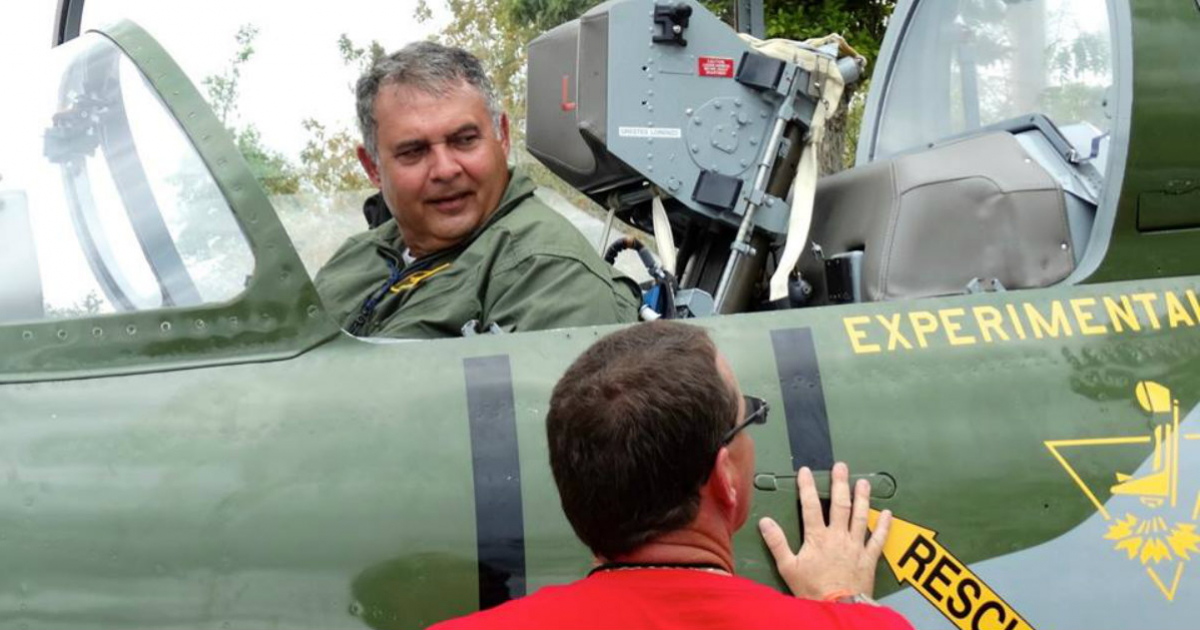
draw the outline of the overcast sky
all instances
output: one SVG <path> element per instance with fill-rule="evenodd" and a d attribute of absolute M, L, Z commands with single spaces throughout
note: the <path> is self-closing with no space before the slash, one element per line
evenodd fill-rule
<path fill-rule="evenodd" d="M 124 18 L 131 18 L 155 36 L 198 86 L 204 77 L 222 71 L 237 48 L 234 36 L 240 26 L 251 22 L 261 30 L 255 44 L 256 54 L 244 68 L 240 104 L 243 123 L 252 123 L 262 132 L 266 145 L 295 159 L 307 138 L 299 122 L 311 116 L 325 123 L 353 125 L 353 102 L 349 87 L 357 71 L 343 66 L 335 43 L 342 32 L 361 45 L 377 39 L 388 51 L 435 33 L 446 24 L 449 16 L 439 0 L 429 1 L 435 18 L 423 24 L 414 19 L 415 0 L 345 0 L 304 3 L 290 0 L 208 0 L 192 3 L 157 0 L 86 0 L 83 29 Z M 32 51 L 49 48 L 56 0 L 5 0 L 0 3 L 0 78 L 3 82 L 2 94 L 18 87 L 33 69 L 28 62 Z"/>

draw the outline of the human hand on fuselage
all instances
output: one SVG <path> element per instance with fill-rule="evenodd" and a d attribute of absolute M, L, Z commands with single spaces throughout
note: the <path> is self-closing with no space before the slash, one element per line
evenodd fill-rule
<path fill-rule="evenodd" d="M 778 572 L 795 596 L 810 599 L 834 600 L 859 594 L 872 596 L 876 566 L 882 551 L 891 521 L 891 511 L 883 510 L 870 537 L 866 539 L 869 508 L 869 482 L 862 478 L 855 484 L 853 502 L 849 486 L 849 471 L 845 463 L 837 462 L 832 469 L 830 494 L 831 504 L 828 526 L 824 520 L 812 471 L 803 466 L 797 473 L 798 494 L 801 506 L 804 535 L 798 554 L 792 552 L 784 532 L 774 520 L 765 517 L 759 521 L 760 531 L 775 560 Z"/>

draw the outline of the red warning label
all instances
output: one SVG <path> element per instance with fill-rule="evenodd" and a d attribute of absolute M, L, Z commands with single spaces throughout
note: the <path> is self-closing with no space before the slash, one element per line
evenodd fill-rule
<path fill-rule="evenodd" d="M 710 77 L 733 78 L 734 74 L 734 67 L 735 63 L 733 59 L 728 58 L 702 56 L 698 58 L 699 75 L 705 77 Z"/>

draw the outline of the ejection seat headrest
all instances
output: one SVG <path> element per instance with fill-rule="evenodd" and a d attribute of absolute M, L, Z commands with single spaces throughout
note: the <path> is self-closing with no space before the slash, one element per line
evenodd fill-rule
<path fill-rule="evenodd" d="M 862 250 L 862 296 L 864 301 L 892 300 L 962 293 L 972 279 L 997 280 L 1008 289 L 1048 286 L 1062 280 L 1074 269 L 1074 257 L 1062 187 L 1006 132 L 992 132 L 869 164 L 822 179 L 817 190 L 811 240 L 821 246 L 825 256 Z M 813 256 L 805 256 L 801 270 L 807 278 L 821 278 L 820 265 Z"/>

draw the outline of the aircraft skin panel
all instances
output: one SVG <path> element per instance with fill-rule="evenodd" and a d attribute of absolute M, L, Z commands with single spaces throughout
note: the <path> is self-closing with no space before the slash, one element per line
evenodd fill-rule
<path fill-rule="evenodd" d="M 428 586 L 421 599 L 407 601 L 389 590 L 396 604 L 417 613 L 399 625 L 410 626 L 476 606 L 475 528 L 471 453 L 461 359 L 414 352 L 403 347 L 364 348 L 354 342 L 348 347 L 337 344 L 302 360 L 111 378 L 5 386 L 2 418 L 9 483 L 5 491 L 4 592 L 26 592 L 23 605 L 2 606 L 0 625 L 56 612 L 57 625 L 180 626 L 227 622 L 236 627 L 274 623 L 288 627 L 342 627 L 361 623 L 350 615 L 352 586 L 360 573 L 377 582 L 402 576 Z M 351 397 L 337 403 L 330 375 L 368 369 L 340 390 Z M 397 363 L 420 355 L 419 366 Z M 408 412 L 397 412 L 401 394 Z"/>
<path fill-rule="evenodd" d="M 563 517 L 547 461 L 544 422 L 550 390 L 573 358 L 612 327 L 416 342 L 370 342 L 341 334 L 325 314 L 277 218 L 198 96 L 149 37 L 130 29 L 118 38 L 163 94 L 196 142 L 250 239 L 259 266 L 244 297 L 226 304 L 0 327 L 0 456 L 7 480 L 0 492 L 0 626 L 38 622 L 49 626 L 418 627 L 509 596 L 583 576 L 592 562 Z M 772 404 L 770 422 L 753 428 L 758 470 L 781 481 L 776 489 L 756 489 L 753 519 L 768 514 L 795 533 L 794 465 L 847 461 L 855 473 L 885 474 L 895 481 L 895 496 L 872 502 L 904 519 L 914 544 L 880 565 L 877 590 L 924 626 L 951 621 L 923 592 L 964 585 L 968 571 L 1007 605 L 977 595 L 956 600 L 965 620 L 1021 619 L 1031 627 L 1081 627 L 1067 611 L 1088 607 L 1085 619 L 1106 627 L 1183 627 L 1198 616 L 1192 526 L 1200 522 L 1195 470 L 1200 396 L 1200 277 L 1184 276 L 1047 289 L 725 316 L 693 322 L 709 329 L 747 391 Z M 752 525 L 737 536 L 738 573 L 779 587 L 770 558 Z M 1155 611 L 1138 617 L 1119 606 Z"/>
<path fill-rule="evenodd" d="M 476 607 L 483 583 L 497 579 L 478 564 L 483 543 L 523 547 L 526 590 L 584 575 L 590 560 L 562 516 L 547 464 L 543 418 L 552 384 L 578 353 L 611 327 L 427 342 L 371 343 L 344 336 L 289 361 L 91 379 L 6 385 L 0 418 L 11 482 L 2 492 L 12 530 L 5 553 L 8 593 L 30 584 L 27 604 L 41 611 L 64 610 L 63 624 L 82 617 L 123 625 L 195 624 L 220 619 L 242 626 L 278 619 L 286 625 L 342 626 L 360 623 L 349 611 L 415 626 Z M 1143 330 L 1083 335 L 1076 316 L 1059 321 L 1059 334 L 1019 339 L 1008 321 L 1009 341 L 982 342 L 983 334 L 957 311 L 1027 305 L 1054 320 L 1055 305 L 1128 293 L 1182 296 L 1200 289 L 1194 282 L 1171 280 L 703 319 L 747 391 L 765 397 L 774 409 L 769 424 L 755 428 L 759 471 L 787 475 L 793 468 L 789 424 L 780 377 L 777 331 L 810 330 L 827 407 L 833 456 L 860 472 L 886 472 L 896 480 L 896 497 L 874 504 L 933 531 L 958 561 L 970 565 L 1035 547 L 1080 527 L 1098 511 L 1051 453 L 1045 442 L 1145 435 L 1149 422 L 1133 389 L 1139 380 L 1160 380 L 1188 410 L 1197 403 L 1200 377 L 1183 369 L 1200 356 L 1195 327 L 1200 313 L 1154 311 L 1160 328 L 1154 331 L 1148 311 L 1135 311 Z M 523 535 L 480 542 L 476 522 L 481 463 L 504 458 L 479 454 L 504 444 L 472 441 L 467 364 L 506 356 L 511 377 Z M 1068 456 L 1074 469 L 1105 503 L 1116 472 L 1132 473 L 1152 458 L 1153 444 L 1143 441 Z M 771 561 L 751 526 L 738 536 L 739 573 L 775 584 Z M 797 529 L 793 494 L 783 488 L 756 492 L 755 515 L 772 514 Z M 1029 594 L 1021 614 L 1037 627 L 1039 606 L 1062 606 L 1059 592 L 1044 590 Z M 913 348 L 889 350 L 885 322 L 897 317 Z M 925 312 L 955 324 L 924 333 L 925 348 L 903 321 L 927 324 Z M 1139 565 L 1110 578 L 1133 587 L 1148 578 Z M 881 566 L 878 592 L 891 593 L 898 585 Z M 1111 325 L 1099 314 L 1082 320 L 1091 328 Z M 1169 610 L 1186 614 L 1188 599 L 1180 596 Z M 1071 571 L 1071 555 L 1057 554 L 1058 567 Z M 1112 553 L 1100 539 L 1088 554 Z M 25 618 L 17 608 L 8 608 L 7 622 Z M 967 337 L 977 337 L 974 345 L 951 345 Z"/>

